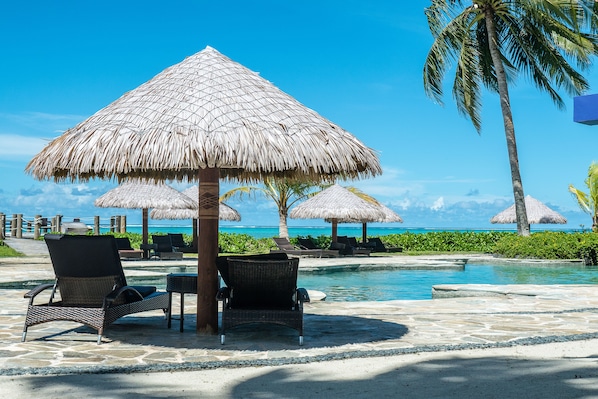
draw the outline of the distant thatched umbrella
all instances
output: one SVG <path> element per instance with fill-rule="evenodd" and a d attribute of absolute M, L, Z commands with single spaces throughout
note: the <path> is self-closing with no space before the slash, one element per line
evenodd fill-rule
<path fill-rule="evenodd" d="M 361 222 L 371 222 L 386 218 L 385 214 L 381 208 L 377 205 L 366 201 L 338 184 L 335 184 L 324 190 L 298 205 L 291 211 L 289 216 L 292 218 L 309 219 L 324 219 L 332 223 L 332 241 L 337 242 L 337 223 L 340 221 L 353 220 Z"/>
<path fill-rule="evenodd" d="M 197 208 L 191 209 L 185 209 L 179 208 L 175 209 L 169 208 L 154 208 L 150 211 L 149 215 L 151 219 L 169 219 L 173 220 L 182 219 L 197 219 L 198 215 L 198 211 Z M 222 202 L 219 205 L 219 220 L 226 221 L 240 221 L 241 217 L 237 210 Z"/>
<path fill-rule="evenodd" d="M 248 181 L 258 180 L 270 176 L 291 178 L 307 181 L 334 180 L 337 176 L 354 178 L 374 176 L 382 173 L 377 155 L 351 134 L 298 102 L 255 73 L 221 54 L 208 46 L 202 51 L 169 68 L 112 103 L 54 140 L 31 160 L 25 169 L 38 179 L 71 180 L 86 180 L 93 177 L 122 179 L 129 177 L 152 178 L 156 180 L 200 180 L 199 218 L 202 232 L 199 245 L 198 270 L 197 331 L 215 334 L 218 328 L 218 304 L 215 298 L 218 282 L 215 260 L 218 254 L 218 215 L 219 177 Z"/>
<path fill-rule="evenodd" d="M 107 192 L 95 200 L 94 205 L 99 207 L 114 208 L 142 209 L 142 240 L 143 244 L 148 244 L 148 209 L 157 207 L 196 208 L 194 201 L 192 199 L 173 188 L 162 183 L 151 183 L 139 181 L 128 181 Z M 147 258 L 147 252 L 143 253 Z"/>
<path fill-rule="evenodd" d="M 548 207 L 538 200 L 528 195 L 525 198 L 525 203 L 528 220 L 530 224 L 566 224 L 567 222 L 566 218 Z M 515 206 L 513 203 L 513 205 L 491 218 L 491 223 L 501 223 L 505 224 L 510 223 L 516 223 Z"/>
<path fill-rule="evenodd" d="M 395 222 L 402 223 L 403 219 L 395 212 L 391 209 L 384 205 L 380 203 L 377 204 L 384 214 L 384 217 L 376 220 L 370 221 L 372 222 L 391 223 Z M 365 221 L 353 218 L 338 220 L 339 223 L 362 223 L 362 241 L 363 243 L 367 242 L 367 225 L 368 221 Z"/>

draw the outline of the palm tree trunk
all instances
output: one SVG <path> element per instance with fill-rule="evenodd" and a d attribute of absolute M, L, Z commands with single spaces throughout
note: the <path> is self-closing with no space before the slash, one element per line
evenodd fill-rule
<path fill-rule="evenodd" d="M 282 238 L 289 238 L 288 228 L 287 223 L 287 212 L 282 211 L 284 210 L 279 210 L 279 237 Z"/>
<path fill-rule="evenodd" d="M 485 11 L 485 18 L 486 26 L 489 38 L 489 48 L 497 76 L 498 88 L 508 151 L 514 197 L 518 234 L 524 236 L 530 236 L 530 231 L 525 204 L 525 200 L 522 182 L 520 174 L 517 149 L 515 135 L 513 119 L 510 104 L 506 75 L 497 46 L 498 40 L 493 19 L 494 15 L 490 8 Z"/>

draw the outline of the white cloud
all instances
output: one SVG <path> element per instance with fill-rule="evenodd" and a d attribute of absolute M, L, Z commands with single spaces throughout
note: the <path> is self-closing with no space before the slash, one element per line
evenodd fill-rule
<path fill-rule="evenodd" d="M 12 134 L 0 134 L 0 156 L 5 157 L 24 157 L 22 156 L 32 157 L 42 150 L 44 146 L 48 144 L 48 140 L 38 138 Z"/>
<path fill-rule="evenodd" d="M 437 211 L 443 208 L 444 206 L 444 199 L 443 197 L 439 197 L 433 204 L 430 209 L 436 211 Z"/>

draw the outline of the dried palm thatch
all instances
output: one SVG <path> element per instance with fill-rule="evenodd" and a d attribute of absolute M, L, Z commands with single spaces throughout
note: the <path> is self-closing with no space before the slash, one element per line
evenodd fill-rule
<path fill-rule="evenodd" d="M 192 199 L 173 188 L 163 183 L 159 183 L 136 181 L 128 181 L 107 192 L 95 200 L 94 205 L 98 207 L 109 207 L 134 209 L 163 208 L 178 208 L 197 209 L 197 205 Z"/>
<path fill-rule="evenodd" d="M 331 219 L 341 220 L 352 219 L 371 222 L 385 217 L 384 212 L 375 204 L 365 201 L 345 188 L 337 184 L 335 184 L 324 190 L 298 205 L 290 212 L 290 218 L 307 219 Z"/>
<path fill-rule="evenodd" d="M 529 224 L 566 224 L 567 222 L 566 218 L 548 207 L 538 200 L 528 195 L 525 198 L 525 203 Z M 491 218 L 491 223 L 516 223 L 515 205 L 513 205 Z"/>
<path fill-rule="evenodd" d="M 149 214 L 151 219 L 198 219 L 198 212 L 197 208 L 193 209 L 174 208 L 153 208 Z M 241 216 L 237 211 L 226 204 L 221 202 L 219 205 L 219 219 L 223 221 L 241 221 Z"/>
<path fill-rule="evenodd" d="M 377 205 L 382 212 L 383 216 L 375 220 L 363 220 L 353 217 L 345 219 L 339 219 L 338 222 L 341 223 L 363 223 L 372 222 L 391 223 L 395 222 L 402 223 L 403 219 L 395 212 L 391 209 L 381 203 L 377 203 Z"/>
<path fill-rule="evenodd" d="M 338 184 L 334 184 L 295 207 L 290 213 L 290 218 L 305 219 L 324 219 L 332 224 L 332 241 L 336 243 L 337 231 L 337 223 L 342 220 L 357 220 L 361 222 L 373 222 L 384 218 L 385 214 L 380 207 L 361 198 Z"/>
<path fill-rule="evenodd" d="M 199 169 L 219 168 L 221 177 L 249 181 L 258 180 L 267 175 L 277 175 L 300 180 L 318 181 L 330 179 L 337 175 L 353 178 L 382 174 L 376 153 L 345 130 L 319 115 L 250 70 L 224 56 L 210 46 L 198 53 L 165 70 L 147 82 L 127 93 L 51 142 L 28 163 L 26 170 L 38 179 L 71 180 L 87 180 L 93 177 L 121 179 L 135 177 L 151 178 L 157 180 L 195 180 Z"/>

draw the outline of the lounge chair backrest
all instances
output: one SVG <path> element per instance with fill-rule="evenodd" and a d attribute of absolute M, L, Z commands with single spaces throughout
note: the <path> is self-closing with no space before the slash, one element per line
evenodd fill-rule
<path fill-rule="evenodd" d="M 125 284 L 123 271 L 115 239 L 111 235 L 98 236 L 66 235 L 48 234 L 44 236 L 47 245 L 54 269 L 56 277 L 90 277 L 121 276 Z"/>
<path fill-rule="evenodd" d="M 229 256 L 221 256 L 217 257 L 216 262 L 217 268 L 219 272 L 222 279 L 227 286 L 230 286 L 229 281 L 229 277 L 228 271 L 229 265 L 228 260 L 231 259 L 261 260 L 285 260 L 289 259 L 286 253 L 270 253 L 268 254 L 245 255 Z"/>
<path fill-rule="evenodd" d="M 292 245 L 288 239 L 289 238 L 275 238 L 277 237 L 273 238 L 273 239 L 278 247 L 282 250 L 295 250 L 296 248 Z"/>
<path fill-rule="evenodd" d="M 183 238 L 183 234 L 179 233 L 168 233 L 169 238 L 170 236 L 171 242 L 171 246 L 179 248 L 183 248 L 187 246 Z"/>
<path fill-rule="evenodd" d="M 117 244 L 117 249 L 120 250 L 133 250 L 132 246 L 128 237 L 115 237 L 115 240 Z"/>
<path fill-rule="evenodd" d="M 157 245 L 156 252 L 173 252 L 173 245 L 171 239 L 171 237 L 167 235 L 152 235 L 152 242 Z"/>
<path fill-rule="evenodd" d="M 374 250 L 380 252 L 385 252 L 386 250 L 386 248 L 384 244 L 381 240 L 380 238 L 376 237 L 372 238 L 370 238 L 369 237 L 368 242 L 374 244 Z"/>
<path fill-rule="evenodd" d="M 105 296 L 115 288 L 126 286 L 126 282 L 114 237 L 108 236 L 56 235 L 45 235 L 44 237 L 49 251 L 56 277 L 62 303 L 67 306 L 101 306 Z"/>
<path fill-rule="evenodd" d="M 291 309 L 295 304 L 294 296 L 297 288 L 297 276 L 299 259 L 295 258 L 286 260 L 252 260 L 231 258 L 228 260 L 229 268 L 228 273 L 231 292 L 231 308 L 270 308 Z"/>
<path fill-rule="evenodd" d="M 306 249 L 322 249 L 315 245 L 311 239 L 307 238 L 298 238 L 298 241 L 301 246 Z"/>

